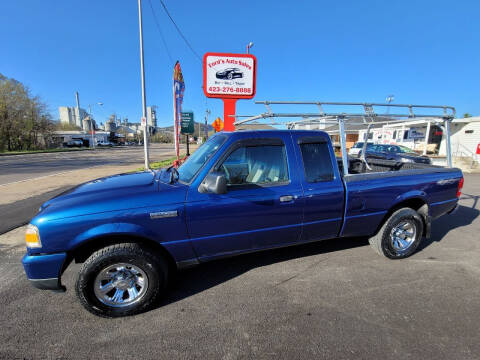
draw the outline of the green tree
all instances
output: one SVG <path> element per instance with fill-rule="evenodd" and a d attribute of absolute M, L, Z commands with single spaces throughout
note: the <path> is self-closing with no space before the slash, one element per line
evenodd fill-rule
<path fill-rule="evenodd" d="M 464 113 L 463 117 L 464 115 L 464 118 L 469 118 L 473 116 L 469 113 Z"/>

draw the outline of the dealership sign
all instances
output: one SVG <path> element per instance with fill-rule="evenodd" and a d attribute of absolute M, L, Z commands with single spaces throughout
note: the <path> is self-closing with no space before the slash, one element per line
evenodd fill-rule
<path fill-rule="evenodd" d="M 233 54 L 207 53 L 204 57 L 204 91 L 207 97 L 215 97 L 222 98 L 226 97 L 237 98 L 252 98 L 255 94 L 255 90 L 256 60 L 254 56 L 249 54 Z"/>
<path fill-rule="evenodd" d="M 224 129 L 228 131 L 234 130 L 235 112 L 235 104 L 237 99 L 249 99 L 253 98 L 255 94 L 256 76 L 256 60 L 255 56 L 248 54 L 210 53 L 206 53 L 203 58 L 203 86 L 204 92 L 207 97 L 224 99 Z"/>

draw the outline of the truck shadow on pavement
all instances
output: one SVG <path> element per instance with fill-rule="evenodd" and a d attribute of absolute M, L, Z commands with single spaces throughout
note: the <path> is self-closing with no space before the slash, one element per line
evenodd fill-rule
<path fill-rule="evenodd" d="M 334 239 L 277 249 L 263 251 L 256 253 L 251 253 L 205 263 L 193 268 L 184 270 L 173 275 L 174 279 L 169 283 L 172 284 L 167 296 L 160 301 L 158 307 L 179 301 L 230 280 L 252 269 L 299 258 L 339 251 L 368 245 L 368 239 L 364 238 L 350 238 L 346 239 Z M 294 277 L 300 275 L 295 272 Z"/>
<path fill-rule="evenodd" d="M 473 206 L 468 206 L 460 205 L 455 213 L 450 215 L 444 215 L 432 222 L 432 231 L 430 239 L 424 239 L 420 245 L 417 251 L 421 251 L 430 245 L 434 242 L 440 242 L 448 233 L 454 229 L 470 225 L 479 216 L 480 212 L 477 208 L 476 210 L 479 196 L 473 195 L 463 194 L 461 200 L 469 199 L 473 200 Z"/>
<path fill-rule="evenodd" d="M 300 258 L 321 254 L 326 254 L 368 245 L 368 238 L 350 238 L 346 239 L 334 239 L 277 249 L 241 255 L 226 259 L 209 262 L 193 268 L 184 270 L 173 275 L 172 284 L 167 296 L 160 301 L 158 307 L 168 305 L 209 289 L 232 279 L 255 268 Z M 417 251 L 421 251 L 433 243 L 441 241 L 451 230 L 469 225 L 478 217 L 480 211 L 475 208 L 478 200 L 478 196 L 464 195 L 464 199 L 468 197 L 474 200 L 473 207 L 460 205 L 456 213 L 452 215 L 446 215 L 434 221 L 432 228 L 432 235 L 430 239 L 424 239 Z"/>

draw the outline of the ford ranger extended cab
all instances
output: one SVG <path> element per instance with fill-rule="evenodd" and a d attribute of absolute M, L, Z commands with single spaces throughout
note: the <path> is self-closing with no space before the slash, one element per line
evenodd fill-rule
<path fill-rule="evenodd" d="M 429 236 L 432 219 L 453 211 L 456 207 L 463 183 L 463 175 L 459 169 L 420 164 L 380 160 L 365 167 L 361 160 L 350 158 L 348 175 L 343 175 L 341 161 L 337 161 L 329 136 L 323 131 L 266 130 L 217 133 L 204 144 L 180 167 L 106 177 L 83 184 L 43 204 L 29 225 L 26 234 L 27 253 L 22 260 L 28 278 L 36 288 L 65 291 L 60 278 L 71 261 L 84 263 L 76 282 L 76 292 L 82 305 L 93 314 L 108 317 L 129 315 L 147 310 L 165 290 L 171 271 L 215 259 L 249 252 L 336 238 L 353 237 L 369 237 L 371 246 L 379 254 L 391 259 L 402 259 L 414 253 L 423 238 Z"/>

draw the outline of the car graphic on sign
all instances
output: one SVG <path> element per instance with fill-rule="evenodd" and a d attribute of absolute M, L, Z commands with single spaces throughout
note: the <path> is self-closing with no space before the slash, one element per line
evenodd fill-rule
<path fill-rule="evenodd" d="M 243 73 L 240 69 L 236 68 L 228 68 L 221 71 L 216 72 L 216 78 L 219 79 L 226 79 L 230 80 L 236 78 L 243 78 Z"/>

